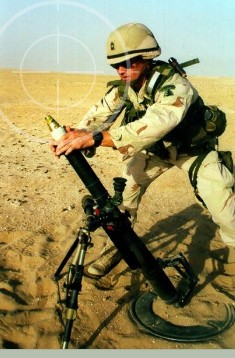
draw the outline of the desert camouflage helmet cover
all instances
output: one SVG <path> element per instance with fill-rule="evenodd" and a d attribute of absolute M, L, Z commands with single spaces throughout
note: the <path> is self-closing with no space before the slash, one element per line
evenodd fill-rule
<path fill-rule="evenodd" d="M 161 49 L 156 40 L 153 34 L 148 27 L 140 23 L 128 23 L 130 24 L 123 25 L 119 27 L 115 30 L 111 32 L 107 39 L 106 46 L 106 50 L 108 65 L 116 64 L 123 61 L 128 60 L 137 56 L 141 56 L 145 59 L 152 59 L 160 55 Z"/>

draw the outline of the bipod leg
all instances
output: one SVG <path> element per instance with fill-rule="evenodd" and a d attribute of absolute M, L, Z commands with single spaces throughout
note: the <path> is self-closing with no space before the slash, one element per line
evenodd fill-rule
<path fill-rule="evenodd" d="M 77 236 L 74 242 L 63 259 L 56 271 L 54 275 L 54 279 L 57 283 L 60 278 L 60 274 L 66 264 L 73 253 L 77 247 L 78 243 L 78 238 Z"/>
<path fill-rule="evenodd" d="M 179 297 L 178 304 L 182 307 L 184 306 L 187 300 L 191 294 L 194 288 L 198 282 L 198 278 L 193 271 L 185 257 L 184 257 L 182 253 L 178 253 L 180 254 L 174 256 L 170 258 L 165 258 L 161 259 L 161 264 L 163 268 L 170 267 L 171 267 L 175 268 L 180 275 L 186 280 L 186 288 L 185 286 L 185 282 L 181 282 L 181 288 L 179 293 Z"/>

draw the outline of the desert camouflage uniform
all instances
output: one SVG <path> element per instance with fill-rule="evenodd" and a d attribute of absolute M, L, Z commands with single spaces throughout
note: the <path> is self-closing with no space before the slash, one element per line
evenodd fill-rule
<path fill-rule="evenodd" d="M 169 143 L 165 143 L 169 153 L 169 159 L 162 159 L 147 150 L 150 146 L 170 132 L 181 122 L 190 106 L 198 98 L 198 93 L 186 78 L 182 78 L 179 74 L 175 74 L 164 83 L 164 88 L 156 91 L 154 101 L 147 109 L 142 118 L 117 128 L 110 128 L 109 132 L 116 147 L 123 154 L 123 160 L 129 159 L 123 174 L 127 181 L 123 197 L 123 206 L 130 212 L 134 224 L 138 207 L 142 196 L 150 183 L 174 165 L 188 172 L 190 166 L 196 157 L 192 157 L 186 153 L 179 153 L 176 148 Z M 235 246 L 235 202 L 233 190 L 234 178 L 230 171 L 221 163 L 216 151 L 211 151 L 204 160 L 198 172 L 197 184 L 199 195 L 203 200 L 212 216 L 213 221 L 219 225 L 221 238 L 228 245 Z M 105 120 L 115 111 L 122 101 L 118 93 L 118 88 L 114 86 L 107 93 L 102 100 L 92 107 L 79 124 L 77 128 L 88 128 L 92 129 L 107 128 L 112 124 L 104 124 Z M 147 96 L 144 85 L 137 95 L 130 86 L 128 92 L 128 98 L 137 110 L 145 110 L 144 103 Z"/>

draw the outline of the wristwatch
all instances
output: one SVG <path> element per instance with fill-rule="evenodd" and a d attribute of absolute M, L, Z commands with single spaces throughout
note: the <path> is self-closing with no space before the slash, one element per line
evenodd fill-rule
<path fill-rule="evenodd" d="M 101 143 L 103 138 L 103 134 L 102 131 L 96 130 L 92 132 L 94 133 L 93 134 L 94 146 L 96 147 L 100 146 Z"/>

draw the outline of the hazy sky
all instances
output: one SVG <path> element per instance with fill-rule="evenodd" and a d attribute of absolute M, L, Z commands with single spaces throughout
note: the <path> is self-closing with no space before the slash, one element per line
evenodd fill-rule
<path fill-rule="evenodd" d="M 235 76 L 235 0 L 117 0 L 50 0 L 46 1 L 32 0 L 0 0 L 0 66 L 22 70 L 65 71 L 84 71 L 102 73 L 115 73 L 107 64 L 105 54 L 105 44 L 107 36 L 114 28 L 129 22 L 141 22 L 148 26 L 154 33 L 162 49 L 161 60 L 167 60 L 172 56 L 183 62 L 198 57 L 201 63 L 186 69 L 190 75 L 215 76 Z"/>

